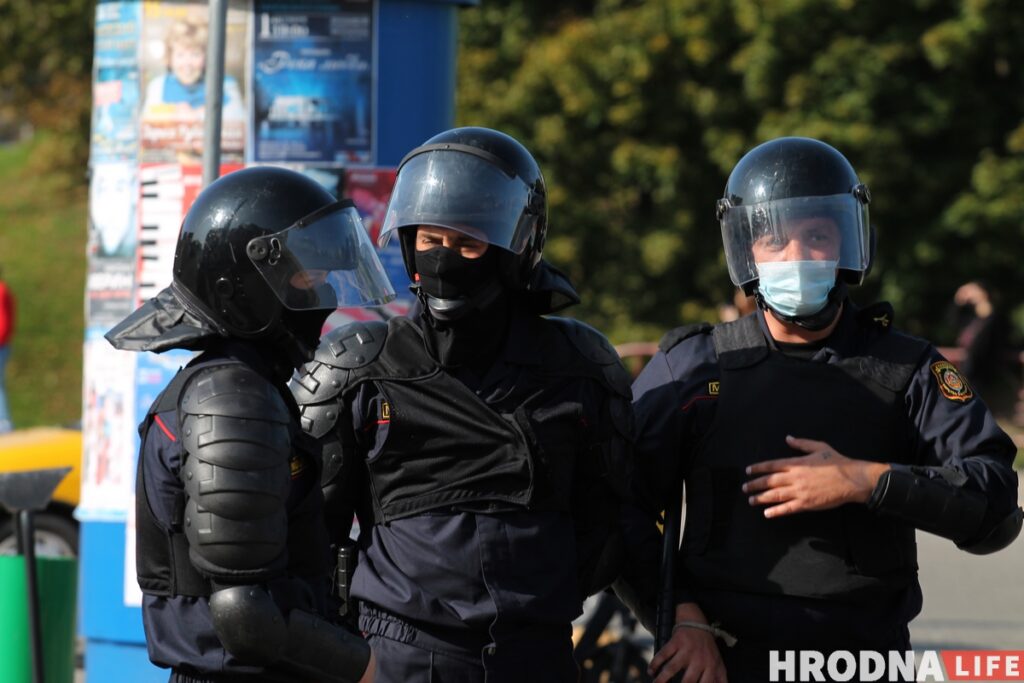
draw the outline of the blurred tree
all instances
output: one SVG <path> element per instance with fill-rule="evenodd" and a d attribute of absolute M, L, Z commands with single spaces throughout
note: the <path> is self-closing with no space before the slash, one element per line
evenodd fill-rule
<path fill-rule="evenodd" d="M 1024 290 L 1024 270 L 1018 268 L 1024 195 L 1024 15 L 1017 0 L 915 0 L 908 2 L 837 0 L 599 0 L 562 4 L 556 13 L 537 0 L 511 0 L 500 7 L 485 5 L 463 13 L 458 97 L 460 123 L 496 126 L 522 139 L 537 154 L 551 186 L 552 232 L 547 255 L 572 275 L 585 297 L 580 313 L 619 339 L 654 336 L 679 322 L 713 318 L 715 305 L 732 297 L 712 208 L 735 161 L 759 141 L 782 135 L 808 135 L 826 140 L 844 152 L 873 190 L 872 219 L 879 232 L 880 249 L 874 273 L 855 298 L 864 302 L 881 295 L 895 303 L 903 324 L 920 333 L 933 333 L 934 311 L 945 306 L 958 283 L 982 275 L 1008 293 Z"/>
<path fill-rule="evenodd" d="M 9 120 L 28 121 L 35 129 L 44 133 L 42 145 L 36 148 L 32 169 L 38 172 L 63 171 L 71 184 L 82 188 L 88 153 L 91 98 L 91 74 L 95 0 L 64 0 L 60 2 L 39 2 L 35 0 L 0 0 L 0 44 L 4 45 L 0 65 L 0 115 Z"/>

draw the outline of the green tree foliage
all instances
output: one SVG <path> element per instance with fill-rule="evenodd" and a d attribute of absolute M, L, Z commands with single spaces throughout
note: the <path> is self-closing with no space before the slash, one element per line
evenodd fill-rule
<path fill-rule="evenodd" d="M 91 71 L 93 44 L 95 0 L 63 0 L 59 2 L 41 2 L 37 0 L 0 0 L 0 85 L 0 118 L 10 121 L 28 121 L 35 129 L 48 132 L 32 161 L 31 171 L 58 173 L 73 187 L 81 191 L 88 153 L 89 118 L 91 103 Z"/>
<path fill-rule="evenodd" d="M 557 3 L 517 0 L 484 3 L 463 13 L 458 96 L 460 123 L 494 126 L 520 138 L 539 158 L 551 188 L 552 229 L 547 255 L 579 284 L 586 303 L 578 312 L 618 338 L 650 338 L 681 322 L 715 318 L 715 305 L 732 297 L 712 208 L 733 165 L 746 150 L 764 140 L 785 134 L 819 137 L 843 151 L 873 190 L 872 221 L 878 227 L 879 255 L 868 284 L 855 294 L 860 302 L 882 296 L 894 302 L 904 326 L 942 338 L 941 315 L 958 283 L 982 276 L 1009 294 L 1024 290 L 1024 270 L 1019 267 L 1024 216 L 1024 66 L 1024 11 L 1017 0 L 664 0 Z"/>

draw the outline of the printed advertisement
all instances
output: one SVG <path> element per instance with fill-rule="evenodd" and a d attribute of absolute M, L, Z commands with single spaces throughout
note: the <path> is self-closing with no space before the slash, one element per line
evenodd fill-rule
<path fill-rule="evenodd" d="M 371 164 L 373 160 L 373 100 L 375 79 L 373 2 L 369 0 L 342 0 L 338 2 L 302 2 L 300 13 L 296 5 L 285 2 L 256 2 L 253 53 L 253 123 L 251 157 L 255 162 L 288 162 L 310 164 Z"/>
<path fill-rule="evenodd" d="M 140 172 L 141 195 L 140 210 L 139 248 L 137 252 L 136 270 L 138 283 L 135 306 L 141 305 L 171 283 L 174 254 L 181 225 L 185 214 L 201 190 L 202 180 L 202 169 L 199 165 L 158 164 L 143 166 Z M 230 164 L 221 166 L 221 175 L 240 169 L 241 164 Z"/>
<path fill-rule="evenodd" d="M 80 503 L 75 514 L 78 519 L 92 521 L 123 521 L 133 503 L 134 455 L 137 448 L 136 426 L 133 408 L 135 404 L 135 353 L 115 350 L 103 337 L 106 328 L 90 327 L 86 332 L 84 348 L 83 411 L 83 460 Z"/>
<path fill-rule="evenodd" d="M 205 99 L 205 74 L 208 37 L 208 9 L 205 3 L 183 2 L 145 3 L 141 52 L 142 79 L 145 85 L 141 117 L 142 162 L 163 163 L 200 164 L 202 157 Z M 230 2 L 227 19 L 223 91 L 221 148 L 223 160 L 241 162 L 244 158 L 248 110 L 244 90 L 248 39 L 247 2 Z"/>
<path fill-rule="evenodd" d="M 95 42 L 93 65 L 93 103 L 90 156 L 93 162 L 102 161 L 135 159 L 138 149 L 138 111 L 140 95 L 138 53 L 139 34 L 141 19 L 141 2 L 105 2 L 97 4 Z"/>
<path fill-rule="evenodd" d="M 88 251 L 89 265 L 86 288 L 87 313 L 90 324 L 113 324 L 131 312 L 133 304 L 132 294 L 134 282 L 133 260 L 136 249 L 138 184 L 135 164 L 129 161 L 95 162 L 91 168 L 89 195 Z"/>
<path fill-rule="evenodd" d="M 397 169 L 348 169 L 346 172 L 344 196 L 352 198 L 375 247 L 382 226 L 387 206 L 396 179 Z M 395 290 L 399 300 L 406 300 L 404 304 L 406 308 L 411 304 L 412 296 L 408 289 L 411 283 L 407 274 L 398 240 L 393 239 L 382 249 L 378 248 L 378 256 Z"/>

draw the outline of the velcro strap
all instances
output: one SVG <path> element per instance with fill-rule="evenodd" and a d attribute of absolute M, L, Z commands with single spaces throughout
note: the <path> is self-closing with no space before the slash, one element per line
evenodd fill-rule
<path fill-rule="evenodd" d="M 198 572 L 192 564 L 189 557 L 189 546 L 186 536 L 179 532 L 171 532 L 171 548 L 173 569 L 172 578 L 171 594 L 192 597 L 208 597 L 211 592 L 210 582 Z"/>

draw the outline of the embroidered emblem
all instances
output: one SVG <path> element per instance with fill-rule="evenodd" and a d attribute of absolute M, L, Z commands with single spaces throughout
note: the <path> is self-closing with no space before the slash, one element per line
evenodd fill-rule
<path fill-rule="evenodd" d="M 963 376 L 951 362 L 943 360 L 936 362 L 931 365 L 932 372 L 936 378 L 941 393 L 948 399 L 952 401 L 965 402 L 974 397 L 973 392 Z"/>
<path fill-rule="evenodd" d="M 708 394 L 711 396 L 718 396 L 720 389 L 720 381 L 709 381 L 708 386 Z"/>
<path fill-rule="evenodd" d="M 877 323 L 882 327 L 886 328 L 890 325 L 890 321 L 888 313 L 883 313 L 882 315 L 872 318 L 873 321 Z"/>
<path fill-rule="evenodd" d="M 304 457 L 299 454 L 293 454 L 289 460 L 290 474 L 292 479 L 298 478 L 302 473 L 306 469 L 307 465 Z"/>
<path fill-rule="evenodd" d="M 381 421 L 389 421 L 391 417 L 391 411 L 389 403 L 386 401 L 381 402 L 381 410 L 380 417 Z"/>

